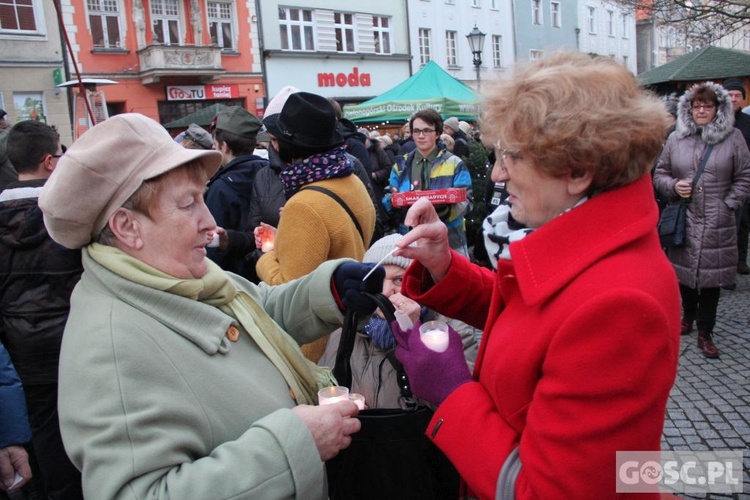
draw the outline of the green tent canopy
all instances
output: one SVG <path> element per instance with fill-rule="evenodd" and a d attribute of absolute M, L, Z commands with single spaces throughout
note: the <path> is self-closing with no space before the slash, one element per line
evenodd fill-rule
<path fill-rule="evenodd" d="M 638 76 L 638 80 L 641 85 L 656 85 L 671 82 L 689 82 L 750 76 L 750 53 L 736 50 L 712 46 L 705 46 L 699 50 L 685 54 L 672 61 L 642 73 Z"/>
<path fill-rule="evenodd" d="M 192 123 L 194 123 L 205 128 L 209 126 L 218 112 L 228 107 L 228 106 L 219 103 L 215 103 L 183 117 L 163 125 L 166 129 L 177 128 L 187 128 Z"/>
<path fill-rule="evenodd" d="M 433 61 L 429 61 L 422 69 L 400 84 L 380 95 L 358 105 L 344 105 L 343 117 L 356 123 L 394 121 L 407 121 L 414 112 L 428 108 L 434 108 L 444 119 L 454 116 L 461 120 L 476 121 L 479 111 L 478 97 L 472 89 L 449 74 Z"/>

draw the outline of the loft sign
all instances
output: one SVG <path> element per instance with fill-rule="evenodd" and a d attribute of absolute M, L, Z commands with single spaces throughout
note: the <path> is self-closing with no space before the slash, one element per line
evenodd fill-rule
<path fill-rule="evenodd" d="M 351 73 L 346 74 L 342 72 L 337 74 L 331 73 L 318 73 L 318 87 L 332 87 L 336 86 L 343 87 L 348 85 L 352 87 L 363 86 L 371 86 L 371 75 L 368 73 L 359 73 L 358 67 L 354 67 Z"/>
<path fill-rule="evenodd" d="M 214 84 L 215 85 L 169 86 L 166 87 L 167 100 L 171 101 L 182 100 L 199 100 L 239 98 L 239 92 L 238 85 L 224 84 Z"/>

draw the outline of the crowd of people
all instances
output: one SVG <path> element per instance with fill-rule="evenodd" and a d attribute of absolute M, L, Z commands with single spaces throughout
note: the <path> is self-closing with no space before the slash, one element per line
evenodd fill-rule
<path fill-rule="evenodd" d="M 518 67 L 511 77 L 487 85 L 476 126 L 430 109 L 417 110 L 396 134 L 364 129 L 343 117 L 337 101 L 287 86 L 270 101 L 263 119 L 238 106 L 223 109 L 209 125 L 193 124 L 174 138 L 156 121 L 134 112 L 112 116 L 65 147 L 55 129 L 35 120 L 0 126 L 0 492 L 32 491 L 41 498 L 327 498 L 326 462 L 348 446 L 360 428 L 359 407 L 352 400 L 318 406 L 317 391 L 338 383 L 332 373 L 345 315 L 354 310 L 360 318 L 351 361 L 352 391 L 363 394 L 369 408 L 405 408 L 396 368 L 406 370 L 413 394 L 435 412 L 425 433 L 459 471 L 466 498 L 614 498 L 615 474 L 590 474 L 591 464 L 614 472 L 617 450 L 659 451 L 667 400 L 676 375 L 680 338 L 697 329 L 697 346 L 707 358 L 719 358 L 714 330 L 721 289 L 734 289 L 736 274 L 747 274 L 750 116 L 741 111 L 747 96 L 742 79 L 697 83 L 676 99 L 662 100 L 641 88 L 625 68 L 609 58 L 560 53 Z M 449 344 L 443 353 L 424 345 L 416 328 L 388 322 L 372 296 L 381 293 L 414 325 L 437 319 L 448 323 Z M 662 249 L 656 229 L 662 205 L 688 202 L 685 246 Z M 394 194 L 445 188 L 465 190 L 466 201 L 434 204 L 423 197 L 407 207 L 394 206 Z M 488 157 L 486 193 L 473 193 L 469 161 L 476 146 Z M 481 198 L 485 220 L 472 249 L 466 234 L 466 215 Z"/>

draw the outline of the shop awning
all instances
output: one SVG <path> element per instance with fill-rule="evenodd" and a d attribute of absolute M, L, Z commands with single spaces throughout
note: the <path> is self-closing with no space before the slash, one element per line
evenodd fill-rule
<path fill-rule="evenodd" d="M 421 70 L 395 87 L 378 96 L 358 105 L 344 105 L 343 117 L 356 123 L 394 121 L 407 121 L 413 113 L 422 109 L 433 108 L 445 119 L 454 115 L 460 120 L 476 121 L 479 111 L 478 97 L 472 89 L 448 73 L 433 61 L 429 61 Z"/>
<path fill-rule="evenodd" d="M 228 106 L 219 103 L 215 103 L 191 114 L 185 116 L 177 120 L 168 123 L 162 126 L 168 129 L 175 128 L 187 128 L 192 123 L 194 123 L 205 128 L 209 126 L 218 112 L 228 107 Z"/>

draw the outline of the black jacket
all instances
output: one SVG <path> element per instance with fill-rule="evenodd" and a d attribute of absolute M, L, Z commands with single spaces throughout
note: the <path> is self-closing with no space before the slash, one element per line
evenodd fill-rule
<path fill-rule="evenodd" d="M 244 230 L 247 226 L 252 191 L 256 174 L 268 165 L 268 161 L 254 155 L 246 155 L 235 158 L 218 172 L 209 183 L 205 197 L 206 203 L 218 226 L 228 230 Z M 224 254 L 213 248 L 208 248 L 208 256 L 221 267 L 226 270 L 240 274 L 244 273 L 246 265 L 243 259 L 234 257 L 228 253 Z"/>
<path fill-rule="evenodd" d="M 347 119 L 342 118 L 338 123 L 337 128 L 344 138 L 347 152 L 357 158 L 364 167 L 368 177 L 373 171 L 370 161 L 369 155 L 365 143 L 367 139 L 364 135 L 360 133 L 354 123 Z"/>
<path fill-rule="evenodd" d="M 750 115 L 744 113 L 741 109 L 735 112 L 735 122 L 734 127 L 741 131 L 749 149 L 750 147 Z"/>
<path fill-rule="evenodd" d="M 57 383 L 58 361 L 63 332 L 69 311 L 70 296 L 82 272 L 81 251 L 67 249 L 56 243 L 49 236 L 44 225 L 42 213 L 37 202 L 45 180 L 12 182 L 0 195 L 0 341 L 6 346 L 24 386 Z"/>

